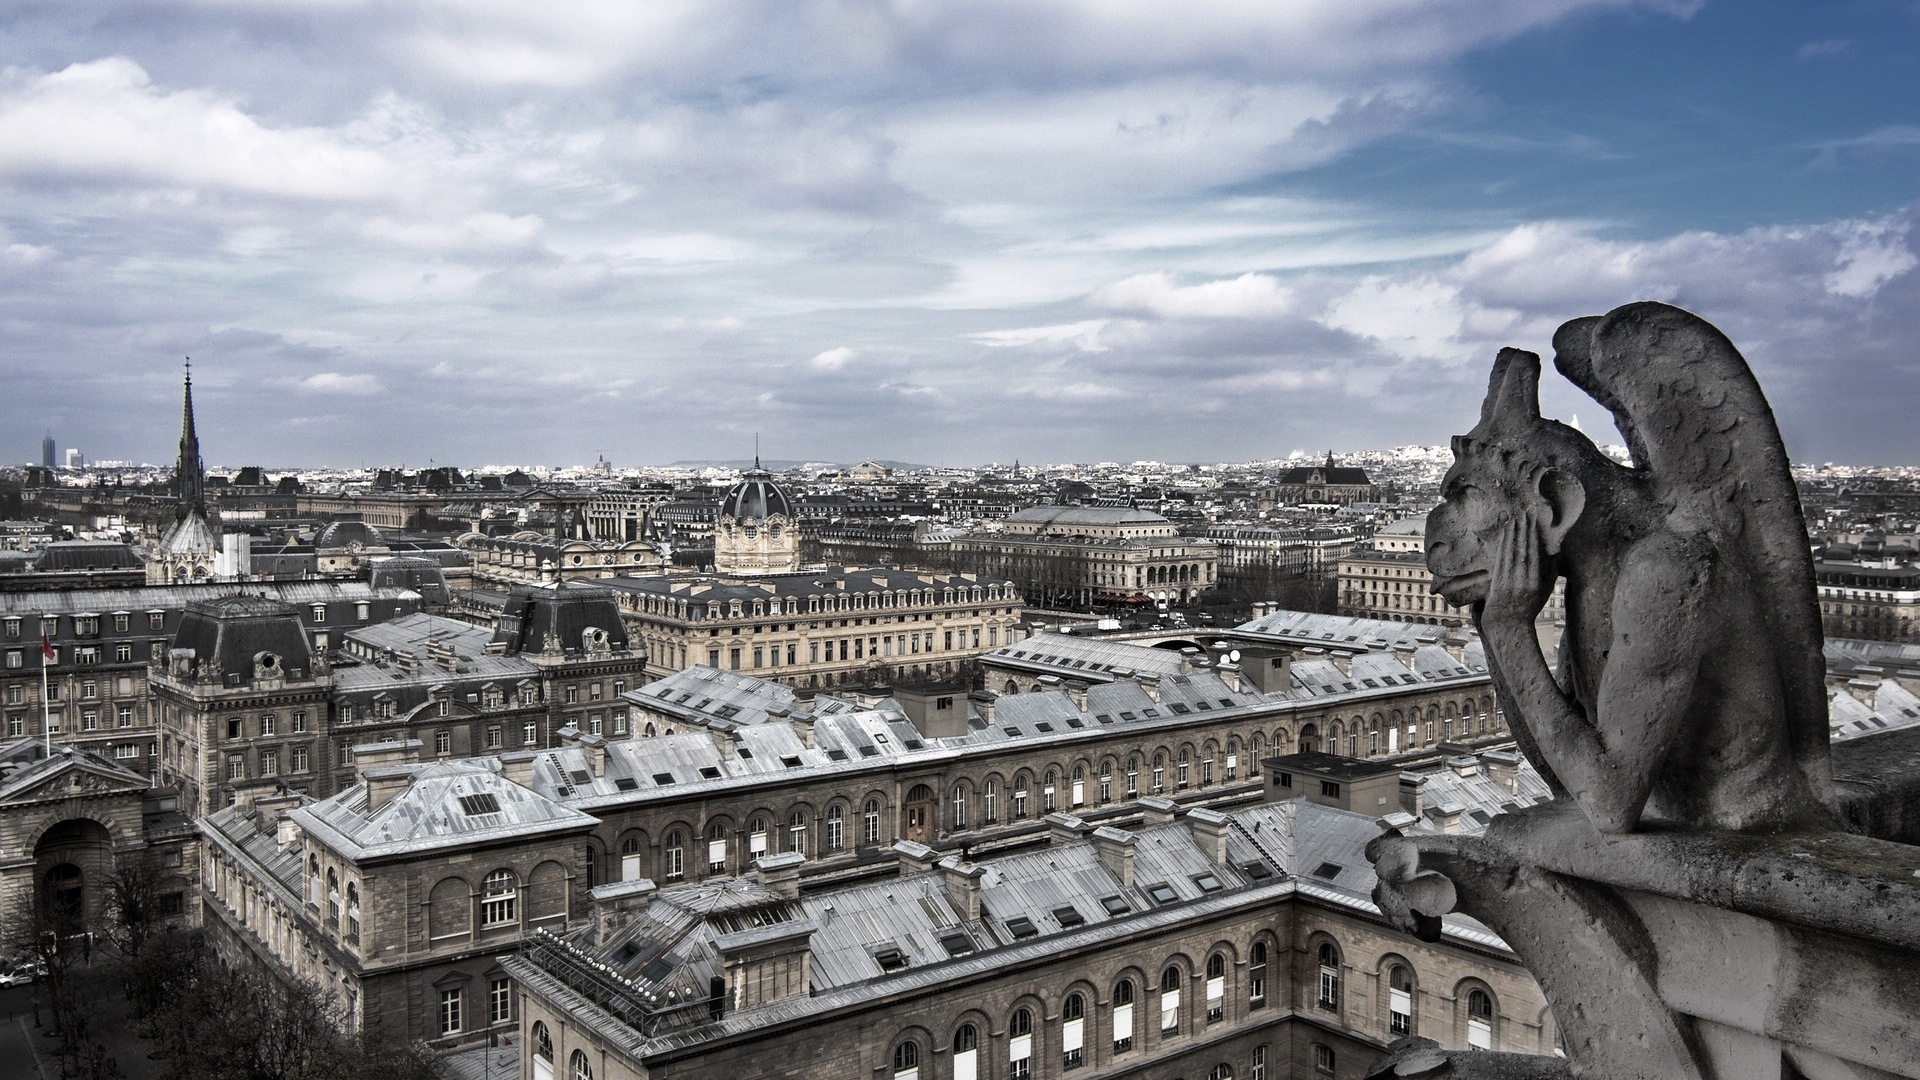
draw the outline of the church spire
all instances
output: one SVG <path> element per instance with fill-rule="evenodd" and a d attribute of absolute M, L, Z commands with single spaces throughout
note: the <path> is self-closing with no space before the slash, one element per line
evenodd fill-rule
<path fill-rule="evenodd" d="M 177 468 L 179 500 L 176 509 L 176 520 L 183 519 L 195 511 L 204 518 L 206 512 L 204 467 L 200 455 L 193 409 L 191 378 L 191 363 L 188 357 L 184 382 L 182 432 L 179 447 L 179 459 Z"/>

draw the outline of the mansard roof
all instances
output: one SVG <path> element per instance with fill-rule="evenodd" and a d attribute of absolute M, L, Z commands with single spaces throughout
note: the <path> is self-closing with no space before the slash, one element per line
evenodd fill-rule
<path fill-rule="evenodd" d="M 795 518 L 790 498 L 769 472 L 758 467 L 757 462 L 755 468 L 747 471 L 722 499 L 719 514 L 739 522 L 764 521 L 777 515 L 791 521 Z"/>
<path fill-rule="evenodd" d="M 304 830 L 345 857 L 357 862 L 453 847 L 487 844 L 584 831 L 598 823 L 594 818 L 504 779 L 491 769 L 491 759 L 386 766 L 373 771 L 377 782 L 389 771 L 405 775 L 405 786 L 380 807 L 371 806 L 368 780 L 288 813 Z"/>

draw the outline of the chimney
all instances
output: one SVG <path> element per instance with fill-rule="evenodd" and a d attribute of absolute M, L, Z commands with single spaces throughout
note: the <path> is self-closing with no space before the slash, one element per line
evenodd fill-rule
<path fill-rule="evenodd" d="M 1346 650 L 1336 650 L 1331 653 L 1331 658 L 1333 662 L 1343 675 L 1351 675 L 1353 653 Z"/>
<path fill-rule="evenodd" d="M 504 752 L 497 757 L 501 766 L 500 775 L 506 780 L 519 786 L 531 788 L 533 781 L 534 764 L 538 756 L 536 752 L 528 750 Z"/>
<path fill-rule="evenodd" d="M 1195 647 L 1190 646 L 1180 650 L 1181 664 L 1181 673 L 1185 674 L 1204 669 L 1208 666 L 1208 662 L 1203 651 Z"/>
<path fill-rule="evenodd" d="M 1442 642 L 1445 649 L 1456 661 L 1464 663 L 1464 654 L 1468 639 L 1460 634 L 1448 634 Z"/>
<path fill-rule="evenodd" d="M 787 899 L 797 899 L 799 894 L 799 880 L 800 868 L 805 862 L 805 856 L 798 851 L 763 856 L 756 860 L 755 866 L 760 881 L 769 891 Z"/>
<path fill-rule="evenodd" d="M 1446 834 L 1458 834 L 1461 830 L 1461 819 L 1465 809 L 1457 803 L 1448 803 L 1435 807 L 1431 815 L 1440 831 Z"/>
<path fill-rule="evenodd" d="M 363 779 L 369 770 L 386 767 L 417 762 L 422 744 L 418 739 L 408 739 L 359 744 L 353 747 L 353 761 Z"/>
<path fill-rule="evenodd" d="M 1087 710 L 1087 696 L 1088 684 L 1078 679 L 1074 679 L 1065 681 L 1064 688 L 1075 708 L 1083 712 Z"/>
<path fill-rule="evenodd" d="M 810 708 L 793 712 L 789 719 L 795 733 L 802 745 L 809 749 L 815 748 L 814 730 L 816 717 Z"/>
<path fill-rule="evenodd" d="M 1160 681 L 1158 676 L 1143 674 L 1136 680 L 1139 686 L 1153 702 L 1159 703 L 1161 699 Z"/>
<path fill-rule="evenodd" d="M 899 876 L 905 877 L 912 874 L 930 871 L 937 863 L 940 857 L 939 853 L 931 848 L 910 840 L 900 840 L 891 847 L 897 858 Z"/>
<path fill-rule="evenodd" d="M 579 739 L 590 773 L 597 777 L 605 775 L 606 757 L 606 740 L 601 736 L 593 734 L 584 734 Z"/>
<path fill-rule="evenodd" d="M 1877 710 L 1877 697 L 1880 685 L 1879 680 L 1874 678 L 1855 677 L 1849 679 L 1846 684 L 1847 691 L 1870 710 Z"/>
<path fill-rule="evenodd" d="M 1424 787 L 1427 777 L 1403 772 L 1400 779 L 1400 802 L 1404 810 L 1417 818 L 1422 815 L 1424 808 Z"/>
<path fill-rule="evenodd" d="M 1237 664 L 1227 660 L 1222 660 L 1216 666 L 1216 670 L 1223 682 L 1229 690 L 1237 693 L 1243 689 L 1242 678 L 1242 668 Z"/>
<path fill-rule="evenodd" d="M 1087 823 L 1079 817 L 1065 812 L 1053 812 L 1045 815 L 1042 820 L 1048 825 L 1048 843 L 1052 846 L 1065 846 L 1078 843 L 1087 830 Z"/>
<path fill-rule="evenodd" d="M 1099 864 L 1124 888 L 1131 888 L 1134 881 L 1134 856 L 1135 838 L 1133 834 L 1110 826 L 1103 826 L 1096 829 L 1093 833 Z"/>
<path fill-rule="evenodd" d="M 602 944 L 607 943 L 647 908 L 657 891 L 656 883 L 646 878 L 636 878 L 597 886 L 590 891 L 592 916 L 595 922 L 598 941 Z"/>
<path fill-rule="evenodd" d="M 941 860 L 938 865 L 942 873 L 945 894 L 950 904 L 963 921 L 977 921 L 981 916 L 980 881 L 985 872 L 983 867 L 963 860 L 956 856 L 950 856 Z"/>
<path fill-rule="evenodd" d="M 1136 805 L 1142 809 L 1142 825 L 1171 823 L 1176 818 L 1178 806 L 1172 800 L 1157 796 L 1148 796 L 1137 800 Z"/>
<path fill-rule="evenodd" d="M 262 824 L 273 823 L 276 828 L 276 841 L 280 850 L 284 851 L 291 847 L 297 838 L 298 832 L 297 825 L 287 817 L 287 811 L 301 805 L 302 795 L 290 792 L 276 792 L 269 795 L 256 796 L 251 804 Z"/>
<path fill-rule="evenodd" d="M 1464 778 L 1476 775 L 1479 767 L 1479 759 L 1465 755 L 1447 758 L 1445 762 L 1446 766 L 1459 776 Z"/>
<path fill-rule="evenodd" d="M 360 774 L 368 792 L 368 812 L 373 813 L 383 808 L 410 785 L 414 774 L 413 768 L 407 765 L 387 765 L 374 768 L 362 768 Z"/>
<path fill-rule="evenodd" d="M 1517 773 L 1520 760 L 1518 753 L 1503 750 L 1483 753 L 1480 757 L 1488 776 L 1510 795 L 1518 795 Z"/>
<path fill-rule="evenodd" d="M 992 727 L 995 722 L 995 711 L 996 697 L 991 691 L 981 691 L 970 695 L 969 699 L 978 711 L 985 726 Z"/>
<path fill-rule="evenodd" d="M 1227 862 L 1227 837 L 1231 819 L 1219 812 L 1203 808 L 1196 808 L 1187 811 L 1186 818 L 1196 843 L 1211 861 L 1218 865 Z"/>

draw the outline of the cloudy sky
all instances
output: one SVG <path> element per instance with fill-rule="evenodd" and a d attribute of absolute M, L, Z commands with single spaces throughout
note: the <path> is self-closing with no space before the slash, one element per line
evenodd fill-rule
<path fill-rule="evenodd" d="M 1558 322 L 1646 297 L 1688 305 L 1725 328 L 1759 370 L 1798 460 L 1920 463 L 1920 229 L 1920 5 L 1913 0 L 978 0 L 433 2 L 384 0 L 11 1 L 0 18 L 0 459 L 33 459 L 43 430 L 97 458 L 164 460 L 173 453 L 181 357 L 193 356 L 206 458 L 225 465 L 648 462 L 743 455 L 757 432 L 769 457 L 967 464 L 996 460 L 1234 460 L 1440 441 L 1469 424 L 1500 344 L 1546 350 Z M 1600 408 L 1559 387 L 1547 405 L 1605 435 Z"/>

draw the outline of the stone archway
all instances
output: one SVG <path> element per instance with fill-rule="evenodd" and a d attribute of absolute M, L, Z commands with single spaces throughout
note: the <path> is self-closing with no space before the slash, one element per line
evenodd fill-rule
<path fill-rule="evenodd" d="M 103 824 L 89 818 L 70 818 L 54 824 L 41 835 L 34 849 L 35 878 L 40 915 L 55 929 L 65 933 L 79 932 L 99 922 L 114 864 L 111 835 Z"/>

